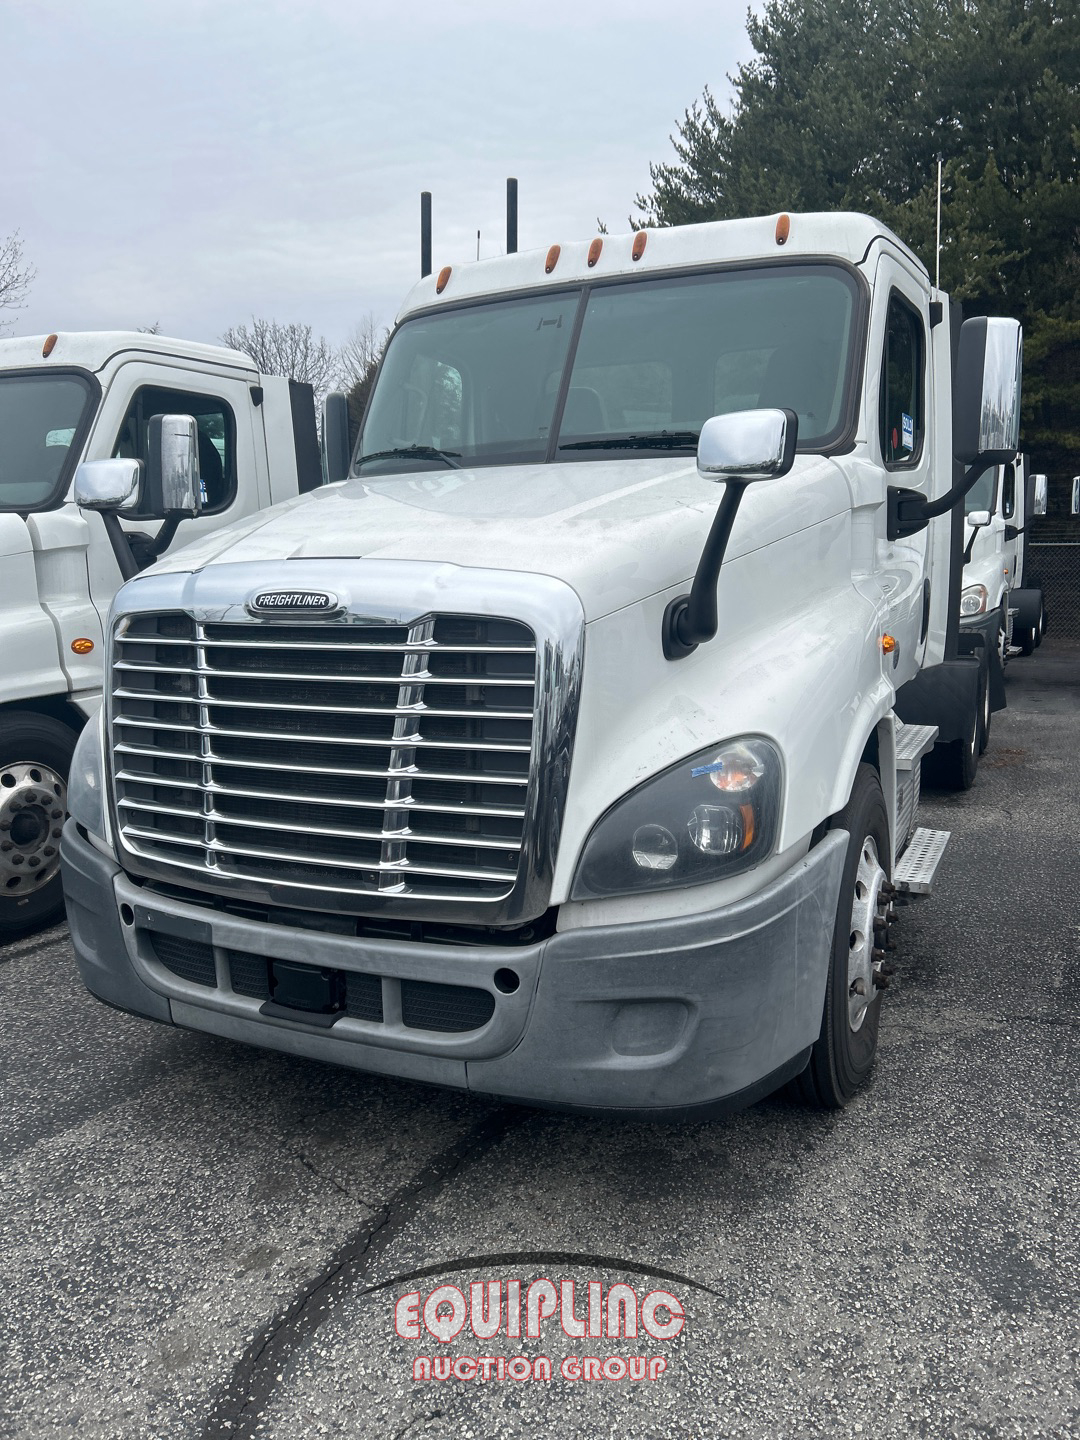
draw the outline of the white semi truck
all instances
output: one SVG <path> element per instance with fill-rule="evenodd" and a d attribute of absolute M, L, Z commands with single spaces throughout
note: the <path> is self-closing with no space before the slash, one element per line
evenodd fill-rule
<path fill-rule="evenodd" d="M 990 468 L 976 483 L 965 498 L 966 539 L 964 554 L 964 579 L 961 600 L 961 626 L 986 631 L 986 645 L 1004 660 L 1011 654 L 1030 655 L 1041 642 L 1046 629 L 1046 612 L 1041 586 L 1031 578 L 1028 557 L 1028 523 L 1031 518 L 1047 514 L 1047 475 L 1031 473 L 1029 457 L 1020 453 L 1004 464 Z"/>
<path fill-rule="evenodd" d="M 101 699 L 104 619 L 118 587 L 160 551 L 204 535 L 320 482 L 321 476 L 311 388 L 258 373 L 248 357 L 235 351 L 140 333 L 62 333 L 0 340 L 0 749 L 0 941 L 58 918 L 64 913 L 59 866 L 59 836 L 65 813 L 68 766 L 78 733 Z M 198 517 L 185 518 L 179 529 L 144 499 L 124 519 L 79 508 L 71 496 L 74 473 L 79 462 L 124 455 L 146 463 L 149 420 L 157 413 L 180 410 L 197 418 L 197 455 L 206 500 Z"/>
<path fill-rule="evenodd" d="M 1017 451 L 1021 338 L 1011 319 L 956 320 L 915 256 L 877 221 L 854 214 L 780 215 L 595 239 L 453 267 L 423 277 L 403 306 L 341 481 L 171 554 L 118 592 L 108 626 L 105 718 L 78 743 L 62 852 L 70 927 L 84 983 L 104 1001 L 140 1016 L 352 1066 L 534 1103 L 686 1116 L 741 1105 L 793 1078 L 811 1102 L 840 1107 L 869 1075 L 876 1049 L 894 888 L 926 889 L 946 834 L 915 829 L 921 756 L 933 745 L 945 779 L 970 784 L 989 669 L 984 646 L 959 630 L 964 491 Z M 138 479 L 117 463 L 85 469 L 81 484 L 104 504 L 130 497 Z M 180 509 L 194 505 L 179 420 L 160 465 Z M 340 403 L 327 407 L 328 454 L 345 455 Z"/>

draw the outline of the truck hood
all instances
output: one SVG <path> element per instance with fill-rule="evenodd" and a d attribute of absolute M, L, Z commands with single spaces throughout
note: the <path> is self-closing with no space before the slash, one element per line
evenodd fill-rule
<path fill-rule="evenodd" d="M 340 482 L 272 507 L 178 550 L 153 566 L 155 572 L 194 572 L 211 564 L 266 563 L 268 580 L 287 585 L 287 561 L 296 559 L 412 560 L 545 574 L 564 580 L 578 592 L 588 621 L 691 579 L 724 487 L 700 478 L 694 462 L 680 457 L 444 470 Z M 850 507 L 848 488 L 836 462 L 822 457 L 800 455 L 788 477 L 748 487 L 727 552 L 732 559 L 760 548 Z"/>

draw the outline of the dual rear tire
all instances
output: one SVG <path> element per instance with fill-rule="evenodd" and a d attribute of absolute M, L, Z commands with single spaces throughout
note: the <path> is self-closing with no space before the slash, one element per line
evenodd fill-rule
<path fill-rule="evenodd" d="M 60 834 L 67 811 L 67 780 L 76 738 L 75 731 L 55 718 L 24 711 L 0 716 L 0 944 L 59 921 L 64 914 L 59 855 Z"/>

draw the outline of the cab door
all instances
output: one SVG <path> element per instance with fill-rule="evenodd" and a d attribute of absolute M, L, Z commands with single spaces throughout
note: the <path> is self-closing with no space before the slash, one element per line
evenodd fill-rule
<path fill-rule="evenodd" d="M 178 363 L 157 364 L 142 360 L 121 364 L 111 382 L 87 449 L 87 458 L 130 457 L 147 461 L 149 419 L 157 413 L 193 414 L 198 428 L 200 474 L 204 485 L 204 510 L 198 517 L 183 521 L 166 554 L 269 504 L 268 481 L 264 467 L 257 465 L 257 442 L 251 386 L 243 377 L 190 369 Z M 91 593 L 96 606 L 104 614 L 122 580 L 99 515 L 86 514 L 93 531 L 89 553 Z M 125 529 L 155 536 L 163 523 L 161 517 L 138 514 L 124 521 Z"/>
<path fill-rule="evenodd" d="M 929 382 L 928 295 L 923 285 L 887 252 L 879 260 L 874 289 L 867 368 L 866 421 L 869 453 L 884 472 L 884 486 L 897 486 L 929 494 L 933 460 L 933 389 Z M 895 642 L 893 650 L 882 655 L 886 676 L 896 689 L 917 673 L 928 632 L 931 576 L 929 529 L 899 541 L 878 540 L 876 563 L 877 577 L 880 582 L 883 629 Z"/>

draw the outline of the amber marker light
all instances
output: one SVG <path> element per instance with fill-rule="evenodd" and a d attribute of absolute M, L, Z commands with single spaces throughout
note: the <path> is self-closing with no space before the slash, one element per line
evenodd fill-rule
<path fill-rule="evenodd" d="M 632 260 L 636 262 L 641 258 L 644 253 L 646 247 L 648 236 L 646 231 L 639 231 L 634 238 L 632 249 Z"/>
<path fill-rule="evenodd" d="M 588 253 L 587 261 L 589 268 L 595 267 L 600 257 L 603 246 L 603 241 L 601 237 L 597 237 L 591 242 Z"/>
<path fill-rule="evenodd" d="M 897 642 L 894 637 L 886 633 L 882 637 L 881 645 L 884 654 L 891 654 L 897 649 Z"/>
<path fill-rule="evenodd" d="M 436 285 L 436 293 L 441 294 L 445 289 L 451 276 L 452 270 L 452 266 L 446 266 L 440 271 Z"/>
<path fill-rule="evenodd" d="M 87 637 L 79 637 L 72 641 L 70 647 L 75 654 L 82 655 L 88 654 L 94 650 L 94 641 Z"/>
<path fill-rule="evenodd" d="M 42 349 L 42 354 L 43 358 L 48 358 L 52 352 L 57 342 L 58 336 L 54 332 L 46 337 Z"/>
<path fill-rule="evenodd" d="M 788 241 L 790 230 L 790 216 L 786 213 L 779 216 L 776 223 L 775 234 L 775 240 L 777 245 L 784 245 Z"/>
<path fill-rule="evenodd" d="M 556 267 L 561 251 L 561 247 L 557 244 L 551 246 L 547 254 L 545 265 L 545 274 L 551 274 Z"/>

